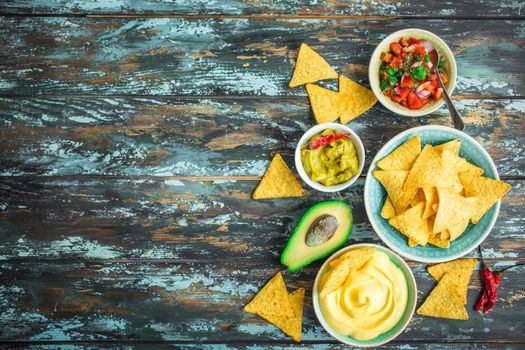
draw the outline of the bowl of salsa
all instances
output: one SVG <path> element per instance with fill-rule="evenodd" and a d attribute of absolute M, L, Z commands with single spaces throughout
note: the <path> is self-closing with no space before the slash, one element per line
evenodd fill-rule
<path fill-rule="evenodd" d="M 369 78 L 372 89 L 380 103 L 393 112 L 407 116 L 421 116 L 431 113 L 443 105 L 443 90 L 438 83 L 432 58 L 435 52 L 439 53 L 440 58 L 437 64 L 440 76 L 449 94 L 452 94 L 456 83 L 457 69 L 453 53 L 444 41 L 434 34 L 424 30 L 411 28 L 395 32 L 386 37 L 376 48 L 371 58 L 369 66 Z"/>

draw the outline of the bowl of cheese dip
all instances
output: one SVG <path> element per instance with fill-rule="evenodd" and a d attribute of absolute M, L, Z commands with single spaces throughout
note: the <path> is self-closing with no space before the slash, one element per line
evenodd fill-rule
<path fill-rule="evenodd" d="M 412 317 L 417 301 L 417 287 L 413 274 L 405 261 L 391 250 L 374 244 L 357 244 L 343 248 L 329 257 L 320 269 L 314 282 L 313 295 L 314 311 L 320 323 L 327 332 L 340 342 L 354 346 L 365 347 L 377 346 L 388 342 L 395 338 L 406 328 Z M 350 271 L 341 286 L 329 293 L 321 295 L 320 291 L 328 276 L 334 268 L 333 263 L 347 252 L 363 247 L 374 247 L 375 251 L 370 259 L 360 268 Z"/>

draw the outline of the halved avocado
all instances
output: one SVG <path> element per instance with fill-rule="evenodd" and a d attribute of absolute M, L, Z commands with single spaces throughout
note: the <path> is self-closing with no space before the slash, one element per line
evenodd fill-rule
<path fill-rule="evenodd" d="M 281 263 L 287 266 L 290 271 L 295 272 L 314 261 L 322 258 L 328 255 L 343 245 L 347 240 L 351 232 L 353 219 L 351 209 L 345 202 L 334 200 L 319 203 L 310 208 L 302 218 L 290 238 L 281 256 Z"/>

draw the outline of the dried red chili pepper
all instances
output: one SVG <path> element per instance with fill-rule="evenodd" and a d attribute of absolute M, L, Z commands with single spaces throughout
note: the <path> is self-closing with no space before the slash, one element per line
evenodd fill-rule
<path fill-rule="evenodd" d="M 330 135 L 322 136 L 316 139 L 310 143 L 310 149 L 313 150 L 326 145 L 334 141 L 350 136 L 350 132 L 346 134 Z"/>
<path fill-rule="evenodd" d="M 497 300 L 497 289 L 501 282 L 502 276 L 503 271 L 515 267 L 525 265 L 523 264 L 516 264 L 505 268 L 499 271 L 491 271 L 484 261 L 482 253 L 481 246 L 479 246 L 479 251 L 482 263 L 482 276 L 484 287 L 483 292 L 473 309 L 477 311 L 483 308 L 483 313 L 488 312 L 495 304 Z"/>

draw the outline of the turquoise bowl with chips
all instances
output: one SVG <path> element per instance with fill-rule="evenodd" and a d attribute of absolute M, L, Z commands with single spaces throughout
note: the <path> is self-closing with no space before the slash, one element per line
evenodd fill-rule
<path fill-rule="evenodd" d="M 389 224 L 387 220 L 381 217 L 380 213 L 387 194 L 380 182 L 371 173 L 377 169 L 376 163 L 385 157 L 398 147 L 415 136 L 420 136 L 422 148 L 427 144 L 437 145 L 458 138 L 461 142 L 459 155 L 466 158 L 470 162 L 484 170 L 483 176 L 499 180 L 498 172 L 494 163 L 487 151 L 474 139 L 463 132 L 446 126 L 429 125 L 409 129 L 399 134 L 386 143 L 379 151 L 372 162 L 365 181 L 364 194 L 365 209 L 369 220 L 375 232 L 387 246 L 405 258 L 426 263 L 436 263 L 449 261 L 462 257 L 476 248 L 488 236 L 496 221 L 500 208 L 500 200 L 489 209 L 477 224 L 470 224 L 462 235 L 450 243 L 450 248 L 440 248 L 429 244 L 425 247 L 419 246 L 409 247 L 405 236 Z"/>
<path fill-rule="evenodd" d="M 333 337 L 341 342 L 352 346 L 361 347 L 375 347 L 389 342 L 394 339 L 403 332 L 411 320 L 417 303 L 417 285 L 413 273 L 405 261 L 391 250 L 382 246 L 373 244 L 355 244 L 341 249 L 330 256 L 324 263 L 319 270 L 314 282 L 312 295 L 314 311 L 318 320 L 324 329 Z M 364 341 L 339 333 L 332 328 L 323 315 L 319 299 L 319 288 L 320 282 L 329 267 L 329 263 L 349 251 L 355 249 L 363 247 L 374 247 L 379 251 L 385 253 L 393 264 L 401 270 L 407 284 L 407 304 L 401 318 L 394 327 L 372 339 Z"/>

